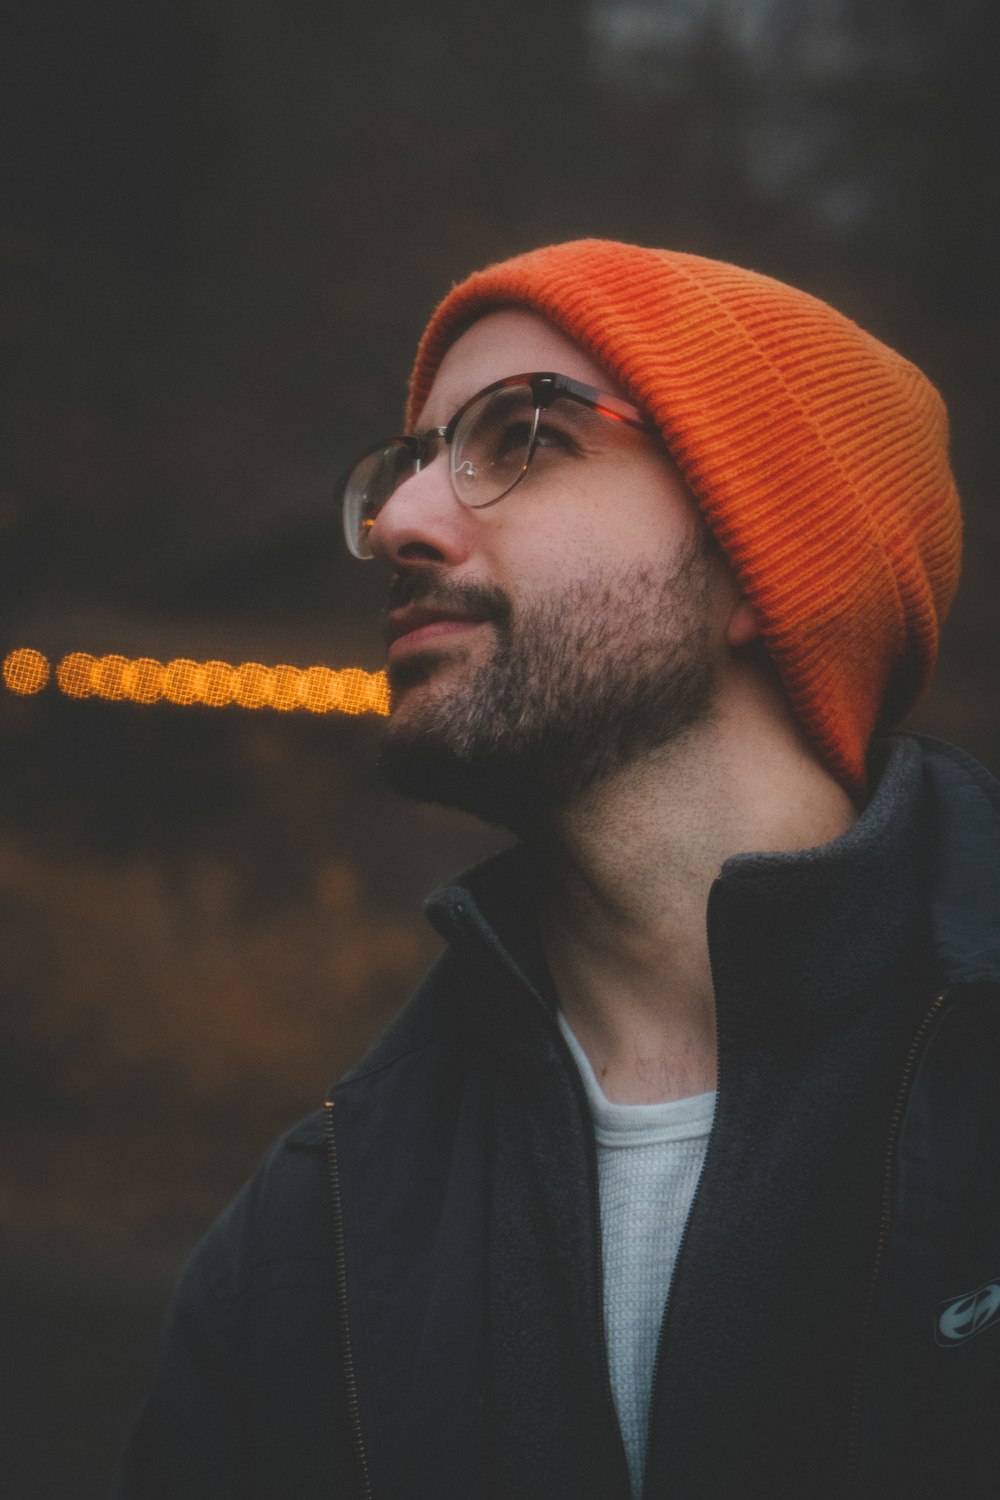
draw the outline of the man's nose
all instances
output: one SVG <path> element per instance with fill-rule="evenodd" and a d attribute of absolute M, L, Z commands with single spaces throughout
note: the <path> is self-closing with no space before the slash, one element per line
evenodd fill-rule
<path fill-rule="evenodd" d="M 455 497 L 449 475 L 447 452 L 439 452 L 428 465 L 404 481 L 386 501 L 369 530 L 367 540 L 374 556 L 393 568 L 423 562 L 454 565 L 464 560 L 471 545 L 473 518 Z"/>

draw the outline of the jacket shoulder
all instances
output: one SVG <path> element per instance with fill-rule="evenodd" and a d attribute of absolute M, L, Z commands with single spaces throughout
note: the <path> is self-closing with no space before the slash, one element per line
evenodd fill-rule
<path fill-rule="evenodd" d="M 397 1016 L 376 1040 L 366 1054 L 334 1085 L 334 1089 L 375 1080 L 382 1071 L 418 1053 L 451 1048 L 467 1043 L 471 1035 L 466 989 L 459 961 L 452 949 L 446 949 L 437 959 Z"/>
<path fill-rule="evenodd" d="M 244 1299 L 273 1277 L 275 1264 L 292 1259 L 302 1268 L 313 1259 L 328 1268 L 332 1230 L 331 1203 L 327 1179 L 324 1108 L 319 1108 L 295 1124 L 268 1150 L 250 1181 L 213 1224 L 197 1248 L 186 1274 L 198 1274 L 222 1304 Z M 391 1118 L 391 1127 L 403 1140 L 419 1125 L 422 1103 L 440 1099 L 445 1074 L 453 1072 L 456 1058 L 464 1053 L 469 1031 L 461 1013 L 459 980 L 451 954 L 443 954 L 397 1016 L 360 1061 L 331 1087 L 329 1098 L 335 1101 L 346 1092 Z"/>

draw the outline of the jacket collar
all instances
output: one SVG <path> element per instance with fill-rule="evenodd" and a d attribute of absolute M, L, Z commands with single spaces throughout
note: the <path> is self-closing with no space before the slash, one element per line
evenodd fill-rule
<path fill-rule="evenodd" d="M 745 853 L 726 860 L 711 891 L 708 912 L 709 943 L 722 1031 L 747 1037 L 775 1030 L 821 1030 L 838 1025 L 901 983 L 946 987 L 975 980 L 1000 983 L 1000 789 L 979 765 L 952 747 L 901 735 L 879 743 L 872 758 L 877 787 L 865 811 L 845 834 L 824 846 L 793 853 Z M 534 880 L 531 853 L 519 845 L 491 859 L 430 897 L 426 909 L 433 924 L 469 961 L 507 979 L 534 1008 L 554 1012 L 556 997 L 540 945 L 534 911 Z"/>
<path fill-rule="evenodd" d="M 922 762 L 926 791 L 931 811 L 931 837 L 935 856 L 930 889 L 931 937 L 936 963 L 947 985 L 1000 984 L 1000 785 L 978 762 L 955 746 L 921 736 Z"/>
<path fill-rule="evenodd" d="M 922 780 L 920 748 L 912 738 L 897 738 L 881 746 L 873 761 L 875 791 L 865 810 L 845 833 L 831 842 L 802 851 L 744 853 L 726 860 L 710 895 L 708 917 L 710 950 L 722 1031 L 744 1036 L 776 1028 L 795 1031 L 833 1028 L 909 979 L 917 954 L 924 951 L 926 923 L 923 909 L 931 858 L 930 827 Z"/>

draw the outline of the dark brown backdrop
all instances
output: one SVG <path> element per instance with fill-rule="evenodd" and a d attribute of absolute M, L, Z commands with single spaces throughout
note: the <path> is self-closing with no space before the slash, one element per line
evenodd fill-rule
<path fill-rule="evenodd" d="M 646 0 L 424 0 L 90 3 L 20 0 L 3 18 L 0 336 L 4 339 L 0 502 L 2 646 L 138 654 L 378 665 L 377 589 L 371 573 L 342 559 L 329 502 L 331 480 L 356 445 L 396 424 L 411 348 L 434 299 L 471 266 L 549 239 L 598 233 L 706 252 L 775 273 L 829 298 L 929 369 L 950 401 L 970 541 L 967 575 L 934 691 L 916 721 L 1000 766 L 996 668 L 1000 524 L 994 499 L 1000 405 L 995 7 L 987 0 L 752 0 Z M 275 1132 L 308 1108 L 396 1006 L 435 947 L 418 918 L 421 894 L 495 841 L 455 816 L 401 806 L 377 783 L 372 722 L 66 702 L 51 691 L 21 701 L 0 689 L 0 1263 L 7 1485 L 20 1497 L 99 1496 L 146 1373 L 161 1303 L 181 1257 Z"/>

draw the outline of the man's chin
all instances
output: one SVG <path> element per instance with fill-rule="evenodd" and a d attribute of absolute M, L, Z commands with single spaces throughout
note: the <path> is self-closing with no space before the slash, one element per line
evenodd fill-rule
<path fill-rule="evenodd" d="M 401 719 L 396 728 L 389 724 L 379 754 L 379 768 L 389 785 L 411 800 L 453 808 L 523 836 L 534 823 L 541 803 L 536 789 L 526 785 L 522 767 L 497 760 L 464 755 L 447 734 L 435 733 L 422 722 L 411 727 Z"/>
<path fill-rule="evenodd" d="M 481 663 L 469 661 L 467 652 L 426 650 L 386 665 L 390 694 L 390 714 L 384 731 L 387 744 L 398 738 L 414 739 L 414 753 L 420 754 L 419 740 L 427 736 L 433 744 L 442 744 L 447 752 L 465 741 L 470 724 L 479 718 L 485 671 Z"/>
<path fill-rule="evenodd" d="M 454 686 L 462 675 L 474 669 L 468 659 L 468 649 L 451 646 L 447 649 L 429 647 L 404 655 L 398 660 L 388 659 L 386 666 L 393 712 L 413 690 L 420 689 L 422 698 L 425 690 Z"/>
<path fill-rule="evenodd" d="M 384 728 L 378 766 L 389 785 L 412 800 L 455 808 L 496 825 L 522 833 L 525 826 L 525 802 L 536 799 L 525 796 L 523 760 L 517 756 L 512 763 L 496 745 L 484 743 L 481 708 L 484 684 L 454 683 L 452 672 L 429 673 L 392 691 L 392 712 Z"/>

